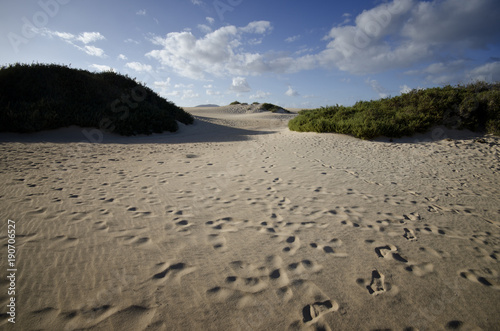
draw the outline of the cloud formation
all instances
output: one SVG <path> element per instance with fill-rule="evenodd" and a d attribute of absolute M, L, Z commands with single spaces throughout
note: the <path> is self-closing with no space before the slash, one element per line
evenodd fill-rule
<path fill-rule="evenodd" d="M 46 28 L 42 28 L 40 29 L 36 29 L 33 31 L 40 35 L 48 38 L 52 38 L 56 37 L 64 41 L 89 55 L 93 56 L 102 57 L 106 57 L 104 50 L 95 46 L 87 44 L 106 39 L 101 33 L 97 32 L 84 32 L 77 35 L 65 32 L 54 31 Z M 84 45 L 81 46 L 77 43 L 81 43 Z"/>
<path fill-rule="evenodd" d="M 235 92 L 242 93 L 248 92 L 252 90 L 251 89 L 247 81 L 244 77 L 235 77 L 234 79 L 233 77 L 232 83 L 230 87 L 230 90 Z"/>
<path fill-rule="evenodd" d="M 292 73 L 319 68 L 326 69 L 336 69 L 353 74 L 366 75 L 397 69 L 408 69 L 425 64 L 430 67 L 412 73 L 426 76 L 427 81 L 439 83 L 465 76 L 471 65 L 464 61 L 467 51 L 484 49 L 500 40 L 500 7 L 495 0 L 479 0 L 464 2 L 460 0 L 438 0 L 428 1 L 406 0 L 393 0 L 364 11 L 355 17 L 345 14 L 343 23 L 332 28 L 324 38 L 325 46 L 318 51 L 298 52 L 292 54 L 276 51 L 263 53 L 247 50 L 260 43 L 274 29 L 269 21 L 254 21 L 243 27 L 229 25 L 213 30 L 211 26 L 213 18 L 206 18 L 208 24 L 200 24 L 199 29 L 205 34 L 201 37 L 195 36 L 191 31 L 173 32 L 163 37 L 157 36 L 150 40 L 157 47 L 145 55 L 182 76 L 204 81 L 208 76 L 227 77 L 260 75 L 266 73 Z M 443 63 L 427 64 L 439 56 Z M 298 39 L 300 34 L 284 40 L 289 43 Z M 470 77 L 484 77 L 484 74 L 469 72 Z"/>
<path fill-rule="evenodd" d="M 290 86 L 288 86 L 288 90 L 285 93 L 285 95 L 292 97 L 298 96 L 300 94 Z"/>
<path fill-rule="evenodd" d="M 116 72 L 116 70 L 115 69 L 111 67 L 106 65 L 92 64 L 88 66 L 90 67 L 90 68 L 100 72 L 111 71 Z"/>
<path fill-rule="evenodd" d="M 153 69 L 151 65 L 143 64 L 139 62 L 130 62 L 125 64 L 126 67 L 138 72 L 149 72 Z"/>
<path fill-rule="evenodd" d="M 262 54 L 242 51 L 244 44 L 244 36 L 251 34 L 263 35 L 272 29 L 270 22 L 266 21 L 254 21 L 243 27 L 238 27 L 231 25 L 225 26 L 207 34 L 201 38 L 197 38 L 189 31 L 167 33 L 165 37 L 154 37 L 151 41 L 162 48 L 148 52 L 146 56 L 157 60 L 164 66 L 172 68 L 179 75 L 195 79 L 204 79 L 207 73 L 217 76 L 243 75 L 252 74 L 265 70 Z"/>
<path fill-rule="evenodd" d="M 325 50 L 318 55 L 321 65 L 328 67 L 336 67 L 341 70 L 356 74 L 363 74 L 374 73 L 396 68 L 407 68 L 417 63 L 431 59 L 439 52 L 444 53 L 460 54 L 466 49 L 482 49 L 495 42 L 500 36 L 500 8 L 495 0 L 480 0 L 464 2 L 459 0 L 449 0 L 425 2 L 410 0 L 395 0 L 390 3 L 384 3 L 372 9 L 364 11 L 356 17 L 354 25 L 346 25 L 332 28 L 327 37 L 330 41 Z"/>

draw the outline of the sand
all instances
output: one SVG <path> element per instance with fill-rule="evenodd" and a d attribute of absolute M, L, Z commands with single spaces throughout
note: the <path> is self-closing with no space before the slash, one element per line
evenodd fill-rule
<path fill-rule="evenodd" d="M 198 117 L 194 126 L 181 126 L 180 132 L 128 138 L 105 134 L 100 144 L 90 144 L 78 127 L 30 135 L 0 134 L 0 233 L 2 277 L 0 281 L 1 329 L 42 330 L 384 330 L 492 330 L 500 328 L 500 140 L 494 137 L 436 128 L 428 134 L 404 139 L 365 141 L 338 134 L 297 133 L 288 130 L 286 124 L 293 115 L 255 112 L 236 107 L 186 109 Z M 16 223 L 16 325 L 8 322 L 7 242 L 7 219 Z"/>

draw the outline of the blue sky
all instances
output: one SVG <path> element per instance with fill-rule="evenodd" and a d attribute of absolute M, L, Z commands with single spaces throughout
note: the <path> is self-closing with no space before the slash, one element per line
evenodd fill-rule
<path fill-rule="evenodd" d="M 136 78 L 179 106 L 192 106 L 209 103 L 223 105 L 236 100 L 243 102 L 271 102 L 287 107 L 309 108 L 337 104 L 350 105 L 357 101 L 397 95 L 410 89 L 470 82 L 474 80 L 500 81 L 500 2 L 496 0 L 438 0 L 428 1 L 406 0 L 335 1 L 187 0 L 140 1 L 52 0 L 19 0 L 0 3 L 0 64 L 37 62 L 65 64 L 92 71 L 113 70 Z"/>

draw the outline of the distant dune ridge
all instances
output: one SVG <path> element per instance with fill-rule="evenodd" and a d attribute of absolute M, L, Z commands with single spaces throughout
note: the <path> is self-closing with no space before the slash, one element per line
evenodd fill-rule
<path fill-rule="evenodd" d="M 199 108 L 202 107 L 206 108 L 207 107 L 219 107 L 219 105 L 213 104 L 205 104 L 201 105 L 195 106 Z"/>

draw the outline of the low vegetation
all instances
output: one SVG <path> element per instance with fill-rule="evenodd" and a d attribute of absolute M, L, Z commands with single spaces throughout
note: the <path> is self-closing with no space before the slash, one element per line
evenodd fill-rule
<path fill-rule="evenodd" d="M 264 103 L 260 106 L 264 109 L 273 112 L 273 113 L 276 112 L 282 111 L 286 113 L 290 113 L 290 112 L 279 106 L 272 104 L 268 103 Z"/>
<path fill-rule="evenodd" d="M 296 131 L 327 132 L 347 134 L 364 139 L 370 139 L 380 136 L 395 137 L 410 136 L 419 132 L 424 132 L 436 125 L 445 125 L 452 128 L 480 131 L 500 135 L 500 83 L 491 84 L 482 82 L 478 82 L 469 85 L 449 86 L 417 90 L 413 90 L 400 96 L 373 101 L 360 101 L 350 107 L 346 107 L 338 105 L 311 110 L 302 110 L 297 117 L 289 121 L 289 129 Z"/>
<path fill-rule="evenodd" d="M 254 102 L 250 105 L 260 105 L 261 109 L 272 112 L 277 112 L 281 111 L 285 113 L 290 113 L 289 111 L 279 106 L 269 103 L 264 103 Z M 248 103 L 240 103 L 239 101 L 235 101 L 229 104 L 232 105 L 248 105 Z"/>
<path fill-rule="evenodd" d="M 194 118 L 179 107 L 163 98 L 146 86 L 129 77 L 111 71 L 98 73 L 52 64 L 15 64 L 0 68 L 0 131 L 17 132 L 31 132 L 54 129 L 74 125 L 85 127 L 93 127 L 123 135 L 149 134 L 167 131 L 177 131 L 178 127 L 177 121 L 186 124 L 193 124 Z"/>

